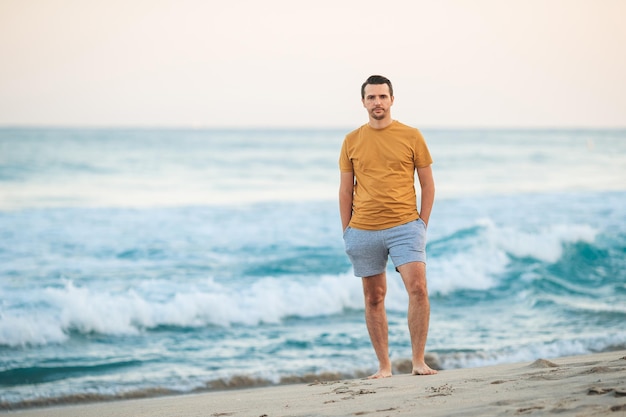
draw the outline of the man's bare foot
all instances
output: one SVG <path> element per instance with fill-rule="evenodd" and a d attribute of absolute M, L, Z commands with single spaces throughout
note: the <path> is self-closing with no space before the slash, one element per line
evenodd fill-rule
<path fill-rule="evenodd" d="M 367 379 L 380 379 L 387 378 L 392 376 L 392 373 L 389 371 L 383 371 L 379 370 L 378 372 L 368 377 Z"/>
<path fill-rule="evenodd" d="M 414 375 L 433 375 L 438 373 L 438 371 L 432 369 L 427 365 L 425 363 L 421 365 L 416 367 L 414 365 L 412 373 Z"/>

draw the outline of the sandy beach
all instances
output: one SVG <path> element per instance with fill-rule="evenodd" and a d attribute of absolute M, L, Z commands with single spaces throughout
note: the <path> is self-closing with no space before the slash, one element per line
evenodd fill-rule
<path fill-rule="evenodd" d="M 155 398 L 10 411 L 1 414 L 18 417 L 127 416 L 255 416 L 358 416 L 362 415 L 383 416 L 496 416 L 557 414 L 561 416 L 626 416 L 626 350 L 552 359 L 539 358 L 535 361 L 476 368 L 445 370 L 434 376 L 395 375 L 391 378 L 379 380 L 346 380 L 290 385 Z"/>

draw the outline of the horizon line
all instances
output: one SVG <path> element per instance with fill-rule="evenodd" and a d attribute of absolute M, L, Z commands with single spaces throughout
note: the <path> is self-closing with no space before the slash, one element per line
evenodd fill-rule
<path fill-rule="evenodd" d="M 353 127 L 334 125 L 325 126 L 289 125 L 218 125 L 184 124 L 151 125 L 145 124 L 4 124 L 0 123 L 0 129 L 4 130 L 11 129 L 67 129 L 122 130 L 126 129 L 133 130 L 348 130 L 353 130 L 359 126 Z M 504 125 L 474 125 L 452 125 L 448 126 L 436 125 L 419 125 L 414 123 L 410 125 L 423 130 L 626 130 L 626 124 L 622 126 L 616 126 L 552 125 L 532 125 L 526 126 Z"/>

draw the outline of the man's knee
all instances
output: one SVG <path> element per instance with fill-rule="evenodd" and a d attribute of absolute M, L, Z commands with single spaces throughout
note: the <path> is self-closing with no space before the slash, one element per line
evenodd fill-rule
<path fill-rule="evenodd" d="M 418 299 L 423 299 L 428 298 L 428 292 L 427 287 L 424 282 L 424 284 L 414 285 L 410 287 L 407 287 L 407 291 L 410 297 L 412 297 Z"/>
<path fill-rule="evenodd" d="M 415 262 L 399 266 L 399 269 L 407 291 L 410 296 L 414 296 L 419 298 L 428 296 L 426 276 L 425 264 L 420 262 Z"/>
<path fill-rule="evenodd" d="M 383 305 L 385 298 L 386 292 L 384 291 L 373 291 L 365 293 L 365 302 L 368 306 L 373 307 L 378 307 Z"/>
<path fill-rule="evenodd" d="M 363 287 L 365 303 L 369 306 L 374 307 L 381 306 L 384 302 L 387 290 L 385 278 L 383 274 L 371 277 L 363 278 Z"/>

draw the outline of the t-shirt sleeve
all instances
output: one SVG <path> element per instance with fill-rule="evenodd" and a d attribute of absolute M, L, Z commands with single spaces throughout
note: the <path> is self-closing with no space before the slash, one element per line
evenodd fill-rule
<path fill-rule="evenodd" d="M 425 140 L 418 129 L 416 138 L 414 158 L 414 163 L 417 168 L 421 168 L 429 166 L 433 163 L 430 153 Z"/>
<path fill-rule="evenodd" d="M 352 162 L 348 154 L 348 147 L 347 142 L 348 141 L 344 140 L 341 150 L 339 159 L 339 163 L 340 171 L 343 172 L 354 172 Z"/>

